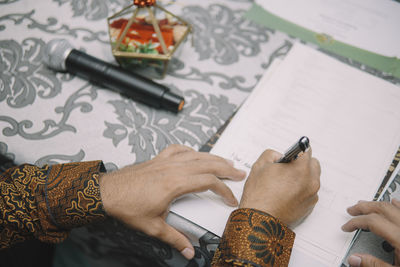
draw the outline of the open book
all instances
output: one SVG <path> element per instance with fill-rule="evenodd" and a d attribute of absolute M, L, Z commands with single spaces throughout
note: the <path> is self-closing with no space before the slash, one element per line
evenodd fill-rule
<path fill-rule="evenodd" d="M 350 219 L 345 209 L 361 200 L 372 200 L 384 177 L 400 144 L 400 88 L 385 81 L 353 68 L 307 46 L 296 44 L 281 63 L 264 76 L 223 133 L 211 151 L 211 153 L 233 160 L 236 167 L 250 171 L 251 166 L 265 149 L 271 148 L 283 153 L 294 142 L 304 135 L 309 137 L 314 157 L 318 158 L 321 164 L 321 188 L 319 192 L 319 201 L 310 216 L 294 229 L 296 236 L 294 248 L 290 262 L 290 266 L 339 266 L 351 242 L 353 234 L 341 232 L 341 226 Z M 175 202 L 171 210 L 216 234 L 221 236 L 232 208 L 225 205 L 219 197 L 210 192 L 185 196 Z M 234 193 L 239 200 L 245 182 L 227 182 Z"/>

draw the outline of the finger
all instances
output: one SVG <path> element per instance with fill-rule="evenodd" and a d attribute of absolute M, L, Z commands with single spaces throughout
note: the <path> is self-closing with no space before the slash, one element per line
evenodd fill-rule
<path fill-rule="evenodd" d="M 143 167 L 148 166 L 154 163 L 155 160 L 169 159 L 171 157 L 178 154 L 185 152 L 194 151 L 192 148 L 182 145 L 178 144 L 172 144 L 163 150 L 151 160 L 145 161 L 140 163 L 141 166 Z M 136 167 L 139 164 L 135 164 Z"/>
<path fill-rule="evenodd" d="M 309 204 L 311 208 L 311 210 L 314 208 L 317 203 L 319 199 L 319 198 L 318 194 L 315 194 L 314 196 L 309 199 Z"/>
<path fill-rule="evenodd" d="M 319 199 L 318 195 L 317 194 L 313 196 L 312 197 L 305 201 L 304 200 L 304 205 L 308 206 L 308 207 L 305 217 L 307 217 L 313 210 Z"/>
<path fill-rule="evenodd" d="M 186 180 L 185 186 L 181 186 L 176 194 L 175 198 L 185 194 L 191 193 L 204 192 L 210 190 L 216 194 L 222 197 L 224 202 L 228 205 L 235 207 L 238 206 L 238 202 L 236 198 L 229 187 L 223 182 L 213 175 L 209 174 L 205 174 L 201 175 L 197 175 L 193 176 Z"/>
<path fill-rule="evenodd" d="M 311 145 L 309 148 L 305 153 L 309 154 L 309 158 L 312 158 L 312 150 L 313 152 Z"/>
<path fill-rule="evenodd" d="M 229 165 L 232 166 L 234 165 L 233 161 L 222 157 L 205 152 L 189 151 L 186 153 L 179 154 L 174 157 L 175 160 L 180 161 L 186 161 L 184 162 L 193 161 L 199 161 L 203 160 L 210 161 L 215 161 L 228 162 Z"/>
<path fill-rule="evenodd" d="M 313 188 L 314 188 L 318 191 L 320 187 L 320 183 L 321 167 L 319 161 L 315 158 L 312 157 L 312 152 L 311 147 L 309 150 L 295 160 L 293 162 L 289 163 L 289 167 L 294 168 L 294 171 L 298 172 L 300 177 L 301 177 L 306 180 L 312 181 Z"/>
<path fill-rule="evenodd" d="M 188 162 L 184 164 L 182 171 L 190 175 L 208 174 L 212 174 L 220 178 L 224 178 L 237 181 L 242 180 L 246 177 L 246 172 L 242 170 L 237 169 L 233 167 L 225 160 L 217 160 L 219 161 L 211 160 L 202 160 L 200 161 L 192 162 Z"/>
<path fill-rule="evenodd" d="M 150 230 L 146 233 L 159 239 L 168 244 L 172 247 L 178 250 L 185 258 L 189 260 L 193 258 L 195 254 L 194 249 L 192 245 L 188 239 L 181 233 L 161 219 L 154 225 L 157 225 Z"/>
<path fill-rule="evenodd" d="M 194 151 L 193 149 L 187 146 L 178 144 L 173 144 L 171 145 L 170 145 L 165 149 L 159 153 L 157 157 L 160 158 L 168 158 L 172 156 L 180 153 Z"/>
<path fill-rule="evenodd" d="M 400 230 L 398 226 L 386 219 L 383 215 L 375 213 L 371 213 L 373 214 L 363 215 L 359 216 L 352 219 L 342 226 L 342 230 L 346 232 L 351 232 L 357 229 L 362 229 L 369 230 L 387 241 L 395 247 L 398 248 L 400 247 Z"/>
<path fill-rule="evenodd" d="M 283 155 L 280 153 L 276 151 L 271 149 L 267 149 L 261 154 L 257 160 L 257 162 L 264 163 L 274 163 L 278 161 Z"/>
<path fill-rule="evenodd" d="M 321 184 L 320 178 L 321 174 L 321 170 L 320 165 L 318 160 L 314 158 L 311 158 L 310 165 L 310 169 L 311 173 L 307 177 L 311 178 L 310 179 L 308 189 L 316 193 L 319 191 Z"/>
<path fill-rule="evenodd" d="M 353 216 L 364 215 L 375 213 L 381 214 L 388 220 L 394 223 L 399 223 L 400 221 L 400 209 L 388 202 L 378 201 L 360 201 L 359 203 L 347 209 L 348 213 Z"/>
<path fill-rule="evenodd" d="M 302 165 L 310 163 L 312 156 L 312 150 L 310 146 L 310 149 L 299 156 L 296 160 L 292 162 L 295 165 Z"/>
<path fill-rule="evenodd" d="M 319 178 L 321 174 L 321 166 L 319 160 L 318 160 L 315 158 L 311 158 L 311 169 L 313 173 L 314 171 L 314 175 L 315 175 Z"/>
<path fill-rule="evenodd" d="M 393 266 L 377 258 L 367 254 L 353 254 L 355 255 L 351 255 L 348 259 L 348 263 L 349 263 L 351 267 L 374 267 L 378 266 L 383 267 L 393 267 Z"/>
<path fill-rule="evenodd" d="M 398 199 L 394 198 L 392 198 L 391 202 L 395 207 L 400 208 L 400 201 Z"/>

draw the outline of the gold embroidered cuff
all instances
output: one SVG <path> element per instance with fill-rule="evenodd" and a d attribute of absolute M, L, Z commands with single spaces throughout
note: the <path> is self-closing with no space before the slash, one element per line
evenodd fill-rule
<path fill-rule="evenodd" d="M 293 232 L 277 219 L 266 213 L 252 209 L 238 209 L 231 213 L 219 246 L 213 258 L 213 266 L 287 266 L 288 264 L 295 237 L 295 233 Z"/>

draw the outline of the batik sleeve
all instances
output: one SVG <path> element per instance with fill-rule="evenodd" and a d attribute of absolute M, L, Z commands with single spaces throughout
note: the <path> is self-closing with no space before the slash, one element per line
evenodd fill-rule
<path fill-rule="evenodd" d="M 106 170 L 100 160 L 91 162 L 73 163 L 39 167 L 26 164 L 12 168 L 0 175 L 0 213 L 0 229 L 1 233 L 0 248 L 6 248 L 14 244 L 34 237 L 45 242 L 58 243 L 65 239 L 72 228 L 103 220 L 105 215 L 100 196 L 99 181 L 100 173 Z"/>
<path fill-rule="evenodd" d="M 240 209 L 233 211 L 229 218 L 218 248 L 215 254 L 211 265 L 215 267 L 236 266 L 246 266 L 250 267 L 261 266 L 288 266 L 290 256 L 294 241 L 295 235 L 290 229 L 277 219 L 266 213 L 252 209 Z"/>

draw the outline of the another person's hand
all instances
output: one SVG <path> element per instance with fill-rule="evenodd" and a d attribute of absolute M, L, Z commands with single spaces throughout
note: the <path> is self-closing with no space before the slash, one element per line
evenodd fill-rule
<path fill-rule="evenodd" d="M 117 171 L 102 175 L 100 183 L 101 196 L 105 210 L 108 214 L 122 221 L 131 227 L 163 241 L 174 247 L 183 254 L 186 258 L 191 259 L 194 255 L 194 250 L 189 240 L 181 233 L 165 222 L 171 202 L 178 197 L 191 192 L 200 192 L 210 190 L 221 196 L 228 205 L 237 207 L 238 203 L 232 192 L 219 178 L 226 178 L 234 180 L 241 180 L 245 178 L 246 172 L 234 169 L 232 163 L 220 157 L 206 153 L 196 152 L 190 148 L 180 145 L 172 145 L 151 160 L 140 164 L 129 166 Z"/>
<path fill-rule="evenodd" d="M 318 200 L 317 193 L 320 187 L 320 164 L 314 157 L 313 159 L 311 149 L 294 161 L 289 163 L 274 163 L 281 158 L 281 154 L 272 150 L 266 150 L 259 158 L 253 166 L 250 175 L 246 182 L 240 205 L 241 208 L 253 208 L 267 213 L 279 219 L 288 226 L 294 226 L 311 212 Z"/>
<path fill-rule="evenodd" d="M 396 199 L 392 199 L 391 203 L 386 202 L 362 201 L 355 205 L 347 209 L 348 213 L 353 216 L 356 216 L 342 226 L 343 231 L 347 232 L 351 232 L 358 229 L 368 230 L 383 238 L 392 245 L 394 249 L 395 259 L 395 265 L 400 267 L 400 202 Z M 371 255 L 365 254 L 354 254 L 349 257 L 348 261 L 351 267 L 373 267 L 377 266 L 388 267 L 392 267 L 393 265 L 387 263 Z"/>

